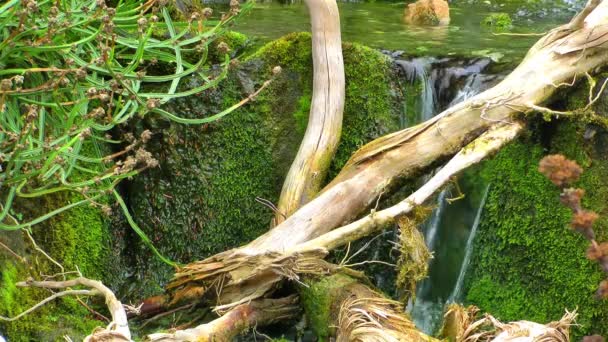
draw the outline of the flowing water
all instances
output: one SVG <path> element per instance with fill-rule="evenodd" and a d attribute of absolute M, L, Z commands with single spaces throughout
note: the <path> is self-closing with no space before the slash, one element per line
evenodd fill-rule
<path fill-rule="evenodd" d="M 473 244 L 477 231 L 489 189 L 489 185 L 487 185 L 482 198 L 477 210 L 477 213 L 473 225 L 469 234 L 465 248 L 465 254 L 456 283 L 456 284 L 452 293 L 448 299 L 448 303 L 458 302 L 462 302 L 462 291 L 465 277 L 467 273 L 473 249 Z"/>

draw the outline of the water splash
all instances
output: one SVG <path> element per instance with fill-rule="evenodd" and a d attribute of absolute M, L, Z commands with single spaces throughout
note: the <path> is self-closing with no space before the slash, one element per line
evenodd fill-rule
<path fill-rule="evenodd" d="M 461 266 L 458 278 L 454 289 L 447 302 L 449 303 L 462 301 L 462 291 L 465 277 L 469 267 L 473 248 L 473 244 L 477 231 L 485 204 L 488 192 L 490 185 L 487 185 L 477 211 L 477 213 L 472 227 L 468 237 L 465 252 L 465 256 Z"/>

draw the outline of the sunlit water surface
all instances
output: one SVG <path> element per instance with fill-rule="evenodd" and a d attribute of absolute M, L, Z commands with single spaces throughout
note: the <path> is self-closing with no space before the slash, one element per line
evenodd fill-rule
<path fill-rule="evenodd" d="M 375 2 L 373 3 L 339 3 L 341 20 L 342 36 L 344 41 L 357 42 L 376 48 L 390 50 L 401 50 L 409 54 L 426 55 L 470 55 L 490 56 L 496 59 L 509 58 L 521 58 L 539 36 L 529 36 L 497 35 L 489 28 L 481 24 L 484 18 L 496 12 L 484 5 L 451 5 L 451 24 L 445 27 L 417 27 L 406 24 L 403 20 L 404 3 Z M 255 5 L 252 11 L 236 25 L 235 29 L 253 38 L 256 44 L 261 44 L 278 38 L 292 32 L 310 31 L 310 27 L 307 9 L 304 3 L 283 4 L 276 2 L 263 2 Z M 499 8 L 501 12 L 510 13 L 514 19 L 513 29 L 508 32 L 519 34 L 542 33 L 555 26 L 569 21 L 569 14 L 553 15 L 532 19 L 517 16 L 517 6 Z"/>

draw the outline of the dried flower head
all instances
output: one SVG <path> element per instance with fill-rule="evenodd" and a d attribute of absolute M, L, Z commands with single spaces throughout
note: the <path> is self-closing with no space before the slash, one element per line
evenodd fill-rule
<path fill-rule="evenodd" d="M 543 158 L 540 162 L 539 167 L 539 171 L 547 177 L 552 182 L 557 186 L 562 187 L 572 183 L 578 180 L 583 170 L 576 162 L 569 160 L 562 155 L 550 155 Z"/>
<path fill-rule="evenodd" d="M 150 130 L 145 130 L 141 133 L 140 137 L 141 141 L 145 144 L 146 143 L 151 139 L 152 135 L 152 134 Z"/>
<path fill-rule="evenodd" d="M 24 81 L 24 76 L 18 75 L 13 77 L 14 84 L 20 86 L 18 85 L 22 85 Z"/>
<path fill-rule="evenodd" d="M 80 140 L 83 140 L 91 136 L 91 128 L 88 128 L 88 127 L 84 129 L 79 135 Z"/>
<path fill-rule="evenodd" d="M 11 79 L 2 79 L 0 82 L 0 90 L 2 91 L 6 91 L 11 90 L 11 89 L 13 85 L 13 80 Z"/>
<path fill-rule="evenodd" d="M 82 67 L 76 70 L 76 76 L 78 79 L 82 79 L 86 78 L 87 74 L 86 68 Z"/>
<path fill-rule="evenodd" d="M 597 220 L 599 216 L 595 212 L 591 211 L 582 210 L 575 213 L 573 216 L 571 223 L 572 228 L 577 229 L 592 229 L 593 223 Z"/>
<path fill-rule="evenodd" d="M 212 16 L 213 12 L 213 10 L 212 9 L 207 7 L 202 10 L 202 16 L 205 18 L 210 18 Z"/>
<path fill-rule="evenodd" d="M 230 50 L 228 44 L 225 43 L 225 42 L 221 42 L 217 45 L 217 49 L 220 54 L 225 54 Z"/>
<path fill-rule="evenodd" d="M 111 216 L 112 212 L 112 211 L 111 207 L 110 207 L 106 205 L 104 205 L 103 207 L 102 205 L 101 211 L 102 211 L 104 215 L 109 216 Z"/>
<path fill-rule="evenodd" d="M 160 100 L 159 99 L 149 98 L 146 103 L 146 107 L 150 110 L 157 108 L 160 104 Z"/>
<path fill-rule="evenodd" d="M 138 28 L 139 32 L 142 33 L 146 28 L 148 21 L 145 17 L 142 17 L 137 20 Z"/>

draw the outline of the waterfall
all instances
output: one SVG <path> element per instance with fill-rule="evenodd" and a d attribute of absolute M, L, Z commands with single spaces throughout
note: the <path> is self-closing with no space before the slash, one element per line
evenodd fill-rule
<path fill-rule="evenodd" d="M 467 240 L 465 252 L 465 256 L 461 266 L 457 281 L 453 291 L 448 300 L 448 303 L 454 302 L 458 302 L 462 301 L 462 289 L 464 282 L 465 277 L 469 266 L 473 248 L 473 244 L 477 231 L 485 204 L 489 188 L 490 185 L 487 185 L 482 198 L 478 207 L 475 219 Z"/>
<path fill-rule="evenodd" d="M 416 291 L 416 302 L 408 304 L 414 323 L 421 331 L 429 332 L 434 330 L 434 324 L 441 319 L 443 302 L 428 300 L 432 287 L 432 283 L 428 277 L 418 284 Z M 437 201 L 437 206 L 433 211 L 430 217 L 424 225 L 424 236 L 427 247 L 432 253 L 435 249 L 435 245 L 442 217 L 447 205 L 446 197 L 448 193 L 448 189 L 444 189 L 439 195 Z"/>
<path fill-rule="evenodd" d="M 435 92 L 435 79 L 429 75 L 432 69 L 432 65 L 435 60 L 434 58 L 415 58 L 411 60 L 396 60 L 395 63 L 405 72 L 405 78 L 410 84 L 414 84 L 416 81 L 420 82 L 421 90 L 419 105 L 419 108 L 409 109 L 411 108 L 406 108 L 406 115 L 408 110 L 413 110 L 417 112 L 418 123 L 432 118 L 436 114 L 437 100 Z M 411 123 L 406 122 L 404 117 L 401 122 L 404 127 Z"/>
<path fill-rule="evenodd" d="M 421 227 L 428 249 L 436 256 L 429 268 L 429 276 L 417 285 L 415 302 L 408 302 L 407 308 L 415 325 L 427 334 L 433 334 L 439 327 L 446 302 L 457 300 L 462 296 L 462 287 L 471 257 L 472 247 L 487 193 L 486 187 L 481 203 L 476 205 L 465 200 L 448 206 L 449 189 L 442 191 L 437 197 L 437 206 L 425 224 Z M 428 120 L 440 110 L 471 98 L 489 87 L 493 82 L 498 81 L 499 77 L 480 73 L 491 63 L 487 59 L 459 60 L 449 59 L 415 58 L 408 61 L 396 61 L 397 65 L 404 71 L 406 80 L 411 84 L 420 82 L 421 90 L 416 109 L 421 114 L 417 116 L 419 121 Z M 453 258 L 463 257 L 459 269 L 452 266 Z M 455 222 L 450 218 L 461 217 L 460 230 L 456 231 L 454 226 Z M 473 190 L 465 188 L 465 192 Z"/>

